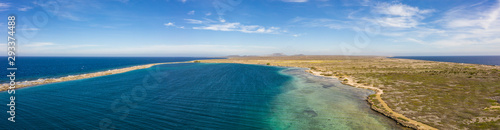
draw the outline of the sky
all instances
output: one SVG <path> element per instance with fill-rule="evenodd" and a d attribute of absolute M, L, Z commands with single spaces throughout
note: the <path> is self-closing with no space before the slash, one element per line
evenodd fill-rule
<path fill-rule="evenodd" d="M 466 55 L 500 55 L 500 0 L 409 0 L 387 1 L 363 0 L 147 0 L 1 0 L 0 5 L 0 17 L 6 18 L 0 21 L 0 36 L 7 36 L 7 16 L 16 15 L 16 24 L 17 56 L 216 56 L 239 55 L 268 55 L 274 53 L 316 55 L 370 55 L 393 56 L 443 56 Z M 7 55 L 7 39 L 0 42 L 0 55 Z"/>

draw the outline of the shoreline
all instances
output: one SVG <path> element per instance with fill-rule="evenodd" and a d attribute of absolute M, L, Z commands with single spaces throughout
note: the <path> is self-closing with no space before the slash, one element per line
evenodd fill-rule
<path fill-rule="evenodd" d="M 375 98 L 382 103 L 385 109 L 380 109 L 376 107 L 374 103 L 371 101 L 372 95 L 368 97 L 367 101 L 370 105 L 371 109 L 388 117 L 394 120 L 399 124 L 403 126 L 415 129 L 437 129 L 418 122 L 410 119 L 398 113 L 393 112 L 381 98 L 380 95 L 383 94 L 383 90 L 372 86 L 368 86 L 356 83 L 351 77 L 346 77 L 340 78 L 336 76 L 328 76 L 322 75 L 322 72 L 318 71 L 311 70 L 310 68 L 305 68 L 305 71 L 313 75 L 338 79 L 341 83 L 353 87 L 366 89 L 374 91 L 376 96 Z M 176 62 L 156 63 L 140 65 L 103 71 L 74 75 L 70 75 L 56 78 L 38 79 L 39 80 L 24 81 L 16 82 L 16 89 L 41 85 L 70 81 L 97 77 L 110 75 L 123 73 L 135 70 L 144 69 L 149 68 L 156 65 L 168 64 L 187 63 L 199 63 L 199 60 L 194 60 L 192 61 Z M 0 92 L 9 90 L 9 83 L 4 83 L 0 85 Z M 402 118 L 410 122 L 406 122 L 397 118 Z M 343 81 L 343 79 L 347 79 L 347 82 Z M 263 65 L 261 64 L 252 64 L 255 65 Z M 242 64 L 249 64 L 247 63 L 239 63 Z M 278 67 L 284 67 L 282 66 L 276 66 Z M 303 68 L 302 66 L 297 68 Z M 277 65 L 270 65 L 275 66 Z"/>
<path fill-rule="evenodd" d="M 22 81 L 16 82 L 15 87 L 16 85 L 15 89 L 17 89 L 34 86 L 49 84 L 54 83 L 70 81 L 84 79 L 97 77 L 109 75 L 118 74 L 141 69 L 149 68 L 156 65 L 168 64 L 187 63 L 191 63 L 194 61 L 186 61 L 182 62 L 175 62 L 155 63 L 132 66 L 130 67 L 120 68 L 103 71 L 88 73 L 81 74 L 75 75 L 71 75 L 55 78 L 50 78 L 42 79 L 27 81 Z M 9 86 L 10 86 L 9 83 L 4 83 L 0 85 L 0 92 L 7 91 Z"/>
<path fill-rule="evenodd" d="M 336 78 L 343 84 L 348 85 L 352 87 L 367 89 L 374 91 L 376 93 L 367 97 L 367 102 L 370 106 L 370 108 L 376 112 L 380 113 L 385 116 L 396 121 L 396 123 L 409 128 L 420 130 L 437 130 L 439 129 L 433 127 L 411 119 L 399 113 L 395 112 L 382 100 L 381 95 L 383 94 L 383 90 L 379 88 L 371 86 L 361 84 L 356 82 L 353 77 L 345 76 L 341 78 L 334 75 L 328 76 L 324 75 L 323 76 L 321 71 L 315 71 L 309 68 L 305 68 L 307 73 L 308 72 L 316 76 L 320 76 L 332 78 Z M 262 65 L 266 66 L 266 64 L 253 63 L 239 62 L 210 62 L 210 60 L 199 60 L 203 63 L 228 63 L 245 64 Z M 294 67 L 303 68 L 305 67 L 295 66 L 284 66 L 273 64 L 268 64 L 267 66 L 290 67 Z M 374 100 L 380 102 L 377 104 L 375 104 Z M 347 78 L 347 82 L 343 80 Z M 378 105 L 382 105 L 383 106 L 378 106 Z"/>
<path fill-rule="evenodd" d="M 367 97 L 367 101 L 370 105 L 370 108 L 375 111 L 384 115 L 385 116 L 390 118 L 394 120 L 399 124 L 406 127 L 419 130 L 438 130 L 435 128 L 427 125 L 417 121 L 408 118 L 401 114 L 395 112 L 382 100 L 381 95 L 383 94 L 383 90 L 380 89 L 375 87 L 361 84 L 356 82 L 352 77 L 346 76 L 342 78 L 335 76 L 336 75 L 328 76 L 322 75 L 322 72 L 316 71 L 310 69 L 305 71 L 308 72 L 314 75 L 319 76 L 334 78 L 338 79 L 342 84 L 348 85 L 353 87 L 366 89 L 371 90 L 375 92 L 376 93 Z M 376 100 L 380 103 L 378 104 L 377 104 L 372 100 Z M 380 108 L 379 104 L 383 106 Z M 347 81 L 343 80 L 347 78 Z"/>
<path fill-rule="evenodd" d="M 326 60 L 317 59 L 305 60 L 295 60 L 291 59 L 285 60 L 259 59 L 255 59 L 220 59 L 200 60 L 196 60 L 180 62 L 175 62 L 157 63 L 141 65 L 105 71 L 69 76 L 51 79 L 36 80 L 21 82 L 16 82 L 17 86 L 29 81 L 29 85 L 18 87 L 16 89 L 25 87 L 34 86 L 52 83 L 62 82 L 96 77 L 108 75 L 122 73 L 134 70 L 148 68 L 157 65 L 164 64 L 187 63 L 227 63 L 246 64 L 268 66 L 288 67 L 307 68 L 305 71 L 314 75 L 333 78 L 337 78 L 341 83 L 353 87 L 368 89 L 376 92 L 375 94 L 368 96 L 366 100 L 369 104 L 371 109 L 395 121 L 402 126 L 414 129 L 438 129 L 423 123 L 409 118 L 400 113 L 393 111 L 382 98 L 381 95 L 385 93 L 381 89 L 372 85 L 374 84 L 366 83 L 366 79 L 356 77 L 360 75 L 349 75 L 342 71 L 338 72 L 334 70 L 325 69 L 325 65 L 331 66 L 332 65 L 338 65 L 342 61 L 342 66 L 346 66 L 344 61 L 348 61 L 352 62 L 354 60 L 334 60 L 330 59 Z M 412 64 L 409 65 L 411 69 L 418 68 L 414 63 L 419 63 L 418 65 L 426 67 L 432 65 L 444 65 L 447 67 L 452 65 L 469 70 L 476 70 L 476 67 L 482 70 L 485 68 L 490 69 L 494 72 L 498 72 L 499 68 L 492 68 L 488 65 L 480 65 L 460 63 L 452 63 L 431 61 L 427 61 L 407 59 L 399 59 L 395 60 L 385 60 L 382 62 L 386 63 L 395 62 L 388 65 L 392 65 L 396 63 L 401 63 Z M 388 90 L 385 94 L 384 98 L 389 98 L 387 103 L 395 102 L 390 99 L 395 94 Z M 493 104 L 486 107 L 481 107 L 482 110 L 498 109 L 499 107 L 498 102 L 497 105 Z M 427 74 L 435 74 L 435 71 L 429 71 L 425 70 L 420 72 Z M 7 91 L 5 90 L 1 90 L 6 84 L 8 88 L 8 83 L 5 83 L 0 86 L 0 91 Z M 393 59 L 391 58 L 383 58 L 379 61 L 375 61 L 380 63 L 384 59 Z M 61 81 L 54 81 L 48 82 L 45 80 L 56 80 L 56 79 Z M 385 67 L 378 64 L 374 64 L 378 67 Z M 370 66 L 372 63 L 375 60 L 370 60 Z M 117 73 L 112 73 L 108 71 L 116 72 Z M 398 106 L 395 110 L 399 110 Z M 91 74 L 102 73 L 95 75 Z M 381 87 L 385 90 L 384 86 Z"/>

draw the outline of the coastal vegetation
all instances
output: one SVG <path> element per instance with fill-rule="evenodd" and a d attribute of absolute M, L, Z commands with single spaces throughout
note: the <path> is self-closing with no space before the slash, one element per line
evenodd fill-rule
<path fill-rule="evenodd" d="M 368 101 L 372 104 L 372 109 L 376 110 L 406 126 L 418 129 L 427 129 L 421 125 L 425 124 L 438 129 L 496 129 L 500 124 L 500 66 L 427 61 L 369 56 L 276 56 L 272 57 L 237 57 L 226 59 L 201 60 L 201 62 L 219 63 L 270 64 L 276 66 L 297 67 L 310 68 L 310 71 L 319 73 L 318 75 L 337 78 L 344 83 L 356 86 L 364 86 L 373 87 L 377 94 L 372 95 L 368 97 Z M 382 90 L 377 93 L 377 89 Z"/>

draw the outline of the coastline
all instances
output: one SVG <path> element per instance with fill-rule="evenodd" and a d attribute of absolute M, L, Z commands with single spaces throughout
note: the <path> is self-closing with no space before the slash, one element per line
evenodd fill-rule
<path fill-rule="evenodd" d="M 436 129 L 434 128 L 419 122 L 410 119 L 400 114 L 393 112 L 385 103 L 380 97 L 381 94 L 383 94 L 383 90 L 375 87 L 356 83 L 353 79 L 349 77 L 345 77 L 341 78 L 334 76 L 328 76 L 322 75 L 322 72 L 316 71 L 307 68 L 306 73 L 307 72 L 313 75 L 333 78 L 337 78 L 342 83 L 350 86 L 360 88 L 367 89 L 377 92 L 373 95 L 376 95 L 375 99 L 379 101 L 383 104 L 384 108 L 382 109 L 375 107 L 375 104 L 370 100 L 372 100 L 370 95 L 367 100 L 370 105 L 371 109 L 384 115 L 395 120 L 399 124 L 403 125 L 403 126 L 415 129 Z M 97 77 L 109 75 L 118 74 L 141 69 L 149 68 L 156 65 L 168 64 L 185 63 L 195 63 L 199 60 L 195 60 L 193 61 L 178 62 L 156 63 L 148 64 L 122 68 L 115 69 L 90 73 L 75 75 L 71 75 L 57 78 L 43 79 L 34 80 L 28 81 L 16 82 L 16 89 L 28 87 L 48 84 L 62 82 L 84 79 Z M 9 83 L 4 83 L 0 85 L 0 92 L 8 90 Z M 402 118 L 408 120 L 410 122 L 406 122 L 398 118 Z M 341 81 L 344 79 L 348 79 L 348 82 Z M 263 65 L 261 64 L 253 64 L 256 65 Z M 241 64 L 247 64 L 246 62 Z M 298 68 L 303 68 L 302 66 Z"/>
<path fill-rule="evenodd" d="M 438 130 L 435 128 L 427 125 L 417 121 L 410 119 L 403 115 L 399 113 L 395 112 L 386 104 L 384 100 L 382 100 L 381 95 L 383 94 L 383 90 L 379 88 L 362 84 L 358 83 L 352 78 L 348 76 L 342 77 L 338 77 L 334 75 L 330 76 L 328 76 L 322 75 L 322 72 L 316 71 L 310 69 L 305 71 L 308 72 L 314 75 L 319 76 L 335 78 L 339 80 L 343 84 L 358 88 L 368 89 L 376 92 L 375 93 L 375 94 L 368 96 L 367 101 L 370 105 L 371 109 L 384 115 L 385 116 L 390 118 L 396 121 L 397 123 L 410 128 L 420 130 Z M 377 104 L 374 102 L 378 101 L 379 103 Z M 378 104 L 382 105 L 381 108 Z M 343 80 L 347 78 L 347 81 Z M 375 100 L 377 101 L 372 101 Z"/>
<path fill-rule="evenodd" d="M 53 83 L 89 78 L 108 75 L 122 73 L 134 70 L 148 68 L 155 65 L 163 64 L 186 63 L 232 63 L 289 67 L 308 68 L 306 71 L 314 75 L 339 79 L 340 82 L 349 86 L 373 90 L 376 94 L 368 96 L 366 100 L 369 104 L 371 109 L 393 119 L 400 125 L 415 129 L 458 128 L 449 124 L 440 123 L 436 125 L 435 121 L 439 122 L 443 120 L 453 120 L 453 118 L 448 117 L 437 120 L 422 120 L 427 117 L 421 116 L 416 116 L 415 112 L 409 113 L 412 109 L 420 107 L 430 107 L 426 110 L 431 110 L 434 112 L 428 113 L 421 111 L 422 115 L 429 115 L 437 117 L 446 114 L 438 109 L 447 108 L 445 111 L 463 112 L 465 110 L 451 106 L 453 109 L 438 103 L 432 102 L 428 104 L 409 106 L 402 106 L 397 104 L 406 103 L 414 99 L 422 103 L 423 99 L 413 95 L 428 97 L 435 93 L 439 94 L 443 91 L 453 94 L 463 95 L 473 102 L 467 103 L 477 103 L 474 101 L 487 101 L 487 105 L 469 105 L 464 108 L 476 108 L 481 110 L 477 112 L 488 113 L 499 112 L 500 104 L 500 100 L 495 100 L 490 97 L 479 96 L 493 92 L 500 92 L 500 90 L 494 89 L 499 84 L 481 85 L 480 88 L 492 86 L 484 92 L 478 91 L 472 91 L 476 93 L 470 96 L 468 88 L 474 88 L 473 84 L 465 84 L 459 81 L 490 83 L 495 83 L 499 80 L 500 74 L 500 68 L 496 66 L 458 63 L 439 62 L 419 60 L 370 57 L 362 59 L 364 57 L 347 57 L 303 56 L 301 57 L 250 57 L 223 59 L 199 60 L 180 62 L 158 63 L 142 65 L 118 69 L 58 78 L 59 81 L 55 81 L 47 82 L 43 80 L 28 81 L 30 83 L 24 87 Z M 477 127 L 485 123 L 499 121 L 500 116 L 482 118 L 479 114 L 470 121 L 468 119 L 455 121 L 465 122 L 465 127 Z M 373 81 L 374 78 L 366 78 L 370 76 L 378 76 L 384 78 L 389 74 L 393 76 L 400 76 L 407 73 L 407 77 L 397 78 L 401 81 L 387 80 L 382 82 Z M 435 81 L 447 81 L 446 84 L 433 84 Z M 393 83 L 394 87 L 389 86 L 384 86 L 383 82 Z M 463 91 L 450 91 L 450 88 L 459 88 Z M 401 80 L 405 78 L 418 79 L 411 81 Z M 457 95 L 445 97 L 454 100 Z M 395 87 L 401 88 L 399 91 L 393 91 Z M 441 108 L 437 108 L 429 105 L 435 105 Z M 427 99 L 436 100 L 436 98 L 425 98 Z M 413 76 L 422 76 L 415 78 Z M 439 79 L 443 77 L 448 79 Z M 384 97 L 380 96 L 385 93 Z M 365 74 L 373 74 L 368 76 Z M 2 88 L 6 84 L 2 84 Z M 408 86 L 408 84 L 416 86 Z M 430 80 L 430 82 L 424 82 Z"/>
<path fill-rule="evenodd" d="M 438 129 L 423 123 L 411 119 L 407 117 L 402 114 L 396 112 L 391 109 L 383 99 L 382 101 L 381 95 L 383 94 L 383 90 L 379 88 L 359 83 L 352 77 L 345 75 L 342 77 L 338 77 L 334 75 L 323 75 L 323 72 L 314 70 L 310 68 L 307 68 L 303 66 L 291 65 L 268 64 L 266 60 L 258 60 L 257 59 L 258 63 L 251 62 L 250 60 L 235 61 L 207 60 L 201 60 L 202 63 L 233 63 L 244 64 L 263 65 L 287 67 L 296 67 L 310 69 L 305 71 L 314 75 L 333 78 L 337 78 L 342 83 L 354 87 L 372 90 L 376 93 L 367 97 L 367 103 L 370 104 L 370 108 L 375 111 L 383 115 L 392 119 L 402 126 L 414 129 L 421 130 L 438 130 Z"/>
<path fill-rule="evenodd" d="M 20 81 L 15 84 L 16 88 L 15 89 L 40 85 L 48 84 L 53 83 L 70 81 L 84 79 L 97 77 L 116 74 L 123 73 L 135 70 L 149 68 L 156 65 L 168 64 L 187 63 L 192 63 L 192 61 L 186 61 L 184 62 L 174 62 L 156 63 L 141 65 L 140 65 L 129 67 L 115 69 L 104 71 L 95 72 L 76 75 L 72 75 L 56 78 L 41 79 L 28 81 Z M 9 83 L 4 83 L 0 85 L 0 92 L 5 91 L 7 91 L 9 86 L 10 86 Z"/>

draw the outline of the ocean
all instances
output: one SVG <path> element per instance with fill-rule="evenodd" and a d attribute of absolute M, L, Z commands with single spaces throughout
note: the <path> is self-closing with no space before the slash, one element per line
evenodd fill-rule
<path fill-rule="evenodd" d="M 402 129 L 393 120 L 371 110 L 365 100 L 367 96 L 375 92 L 345 85 L 335 79 L 311 75 L 300 68 L 286 68 L 269 66 L 234 64 L 192 63 L 158 65 L 148 68 L 118 74 L 23 88 L 16 90 L 16 123 L 8 123 L 8 105 L 0 108 L 5 113 L 0 115 L 2 129 L 172 129 Z M 0 92 L 0 99 L 4 104 L 8 104 L 10 95 L 5 92 Z M 54 74 L 39 74 L 47 76 L 54 76 Z M 109 59 L 108 63 L 118 63 Z M 187 60 L 181 58 L 176 61 L 182 61 Z M 70 70 L 61 66 L 63 70 Z"/>
<path fill-rule="evenodd" d="M 394 58 L 410 59 L 423 60 L 434 61 L 445 62 L 466 63 L 474 64 L 493 65 L 500 65 L 500 56 L 397 56 L 393 57 L 390 58 Z"/>
<path fill-rule="evenodd" d="M 75 75 L 94 72 L 103 71 L 112 69 L 121 68 L 132 66 L 153 63 L 169 62 L 184 61 L 189 61 L 199 59 L 206 59 L 208 58 L 190 57 L 16 57 L 16 66 L 18 70 L 16 76 L 16 81 L 36 80 L 40 78 L 54 78 L 66 76 L 71 75 Z M 0 66 L 1 68 L 5 68 L 10 67 L 5 60 Z M 10 80 L 6 78 L 0 78 L 0 83 L 5 83 Z M 4 69 L 0 69 L 0 73 L 6 75 L 9 73 Z"/>

